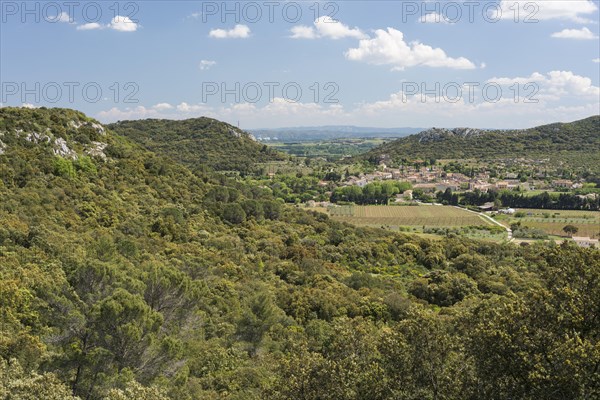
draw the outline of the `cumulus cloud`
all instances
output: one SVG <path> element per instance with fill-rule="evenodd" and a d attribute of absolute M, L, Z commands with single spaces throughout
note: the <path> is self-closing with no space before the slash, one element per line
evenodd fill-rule
<path fill-rule="evenodd" d="M 108 26 L 111 29 L 123 32 L 135 32 L 138 28 L 138 24 L 130 19 L 129 17 L 125 16 L 118 16 L 118 15 L 113 18 Z"/>
<path fill-rule="evenodd" d="M 554 38 L 570 39 L 583 40 L 591 40 L 598 39 L 598 36 L 594 35 L 595 34 L 586 27 L 579 29 L 565 29 L 559 32 L 553 33 L 551 36 Z"/>
<path fill-rule="evenodd" d="M 159 103 L 149 107 L 141 106 L 123 109 L 113 108 L 98 114 L 98 118 L 104 122 L 128 119 L 157 118 L 180 119 L 205 116 L 235 123 L 239 121 L 243 127 L 304 126 L 308 120 L 314 125 L 410 126 L 459 126 L 511 128 L 519 128 L 560 121 L 571 121 L 597 114 L 600 106 L 600 88 L 594 85 L 590 78 L 578 75 L 570 71 L 551 71 L 545 73 L 535 72 L 527 76 L 518 77 L 494 77 L 477 85 L 467 84 L 458 84 L 460 95 L 454 90 L 445 91 L 443 82 L 433 95 L 435 84 L 431 83 L 416 90 L 404 85 L 388 96 L 376 101 L 351 105 L 295 102 L 278 96 L 268 102 L 262 103 L 243 102 L 232 104 L 211 105 L 204 103 L 181 102 L 175 103 Z M 490 101 L 483 90 L 485 83 L 501 85 L 501 97 Z M 524 88 L 526 83 L 535 83 L 538 89 L 534 93 Z M 520 92 L 516 95 L 513 84 L 519 84 Z M 495 97 L 491 92 L 487 92 L 488 97 Z"/>
<path fill-rule="evenodd" d="M 292 35 L 290 37 L 294 39 L 315 39 L 319 37 L 319 36 L 314 28 L 309 26 L 299 25 L 301 26 L 294 26 L 291 30 Z"/>
<path fill-rule="evenodd" d="M 152 107 L 153 109 L 161 111 L 173 109 L 174 108 L 171 104 L 164 102 L 163 103 L 159 103 L 155 105 Z"/>
<path fill-rule="evenodd" d="M 355 61 L 362 61 L 376 65 L 390 65 L 397 70 L 402 70 L 407 67 L 411 67 L 422 65 L 433 67 L 444 67 L 458 69 L 476 69 L 475 64 L 466 58 L 462 57 L 456 58 L 449 57 L 442 48 L 434 48 L 430 46 L 416 41 L 409 43 L 405 42 L 403 33 L 393 28 L 387 28 L 387 30 L 379 29 L 375 31 L 376 38 L 360 40 L 358 47 L 349 49 L 345 54 L 346 58 Z"/>
<path fill-rule="evenodd" d="M 592 62 L 596 63 L 600 63 L 600 58 L 595 58 L 597 59 L 593 59 Z"/>
<path fill-rule="evenodd" d="M 442 15 L 438 13 L 434 12 L 433 12 L 421 16 L 418 20 L 419 22 L 424 23 L 448 23 L 447 19 Z"/>
<path fill-rule="evenodd" d="M 581 97 L 593 99 L 598 99 L 600 96 L 600 87 L 593 85 L 590 78 L 574 74 L 572 71 L 551 71 L 546 74 L 535 72 L 528 77 L 515 77 L 511 78 L 507 77 L 493 78 L 487 81 L 490 83 L 496 83 L 500 85 L 509 86 L 515 84 L 524 85 L 530 83 L 538 84 L 540 97 L 549 100 L 557 101 L 566 96 Z"/>
<path fill-rule="evenodd" d="M 337 20 L 327 16 L 318 17 L 314 22 L 314 27 L 302 25 L 296 26 L 291 29 L 292 35 L 289 37 L 296 39 L 306 39 L 327 38 L 335 40 L 347 38 L 363 39 L 369 37 L 358 28 L 351 28 Z"/>
<path fill-rule="evenodd" d="M 207 70 L 211 68 L 215 65 L 216 65 L 216 61 L 210 60 L 201 60 L 199 64 L 199 69 L 202 70 Z"/>
<path fill-rule="evenodd" d="M 568 106 L 552 103 L 542 100 L 536 103 L 532 102 L 515 102 L 511 95 L 504 97 L 497 102 L 485 101 L 469 101 L 467 96 L 463 96 L 457 102 L 443 101 L 436 101 L 435 96 L 427 95 L 422 97 L 419 95 L 413 96 L 400 91 L 390 95 L 387 99 L 362 105 L 353 112 L 359 115 L 363 121 L 397 121 L 393 125 L 402 124 L 416 126 L 443 126 L 448 127 L 463 126 L 489 128 L 523 128 L 555 122 L 566 122 L 584 118 L 597 113 L 599 104 L 597 100 Z"/>
<path fill-rule="evenodd" d="M 214 38 L 220 39 L 231 38 L 249 38 L 251 31 L 247 25 L 238 24 L 233 28 L 228 30 L 222 29 L 214 29 L 209 32 L 209 37 Z"/>
<path fill-rule="evenodd" d="M 122 32 L 135 32 L 139 28 L 139 24 L 133 21 L 129 17 L 123 16 L 117 16 L 112 19 L 110 23 L 105 25 L 95 22 L 83 24 L 76 27 L 77 30 L 93 30 L 110 29 Z"/>
<path fill-rule="evenodd" d="M 79 30 L 97 30 L 102 29 L 105 27 L 104 26 L 98 23 L 94 22 L 92 23 L 88 23 L 80 25 L 78 25 L 76 29 Z"/>
<path fill-rule="evenodd" d="M 546 20 L 557 19 L 568 20 L 579 23 L 590 23 L 590 19 L 583 17 L 595 13 L 598 9 L 597 5 L 591 0 L 558 0 L 544 1 L 518 0 L 503 0 L 500 2 L 501 18 L 514 20 L 517 15 L 521 21 L 525 18 L 536 20 Z"/>
<path fill-rule="evenodd" d="M 61 13 L 53 17 L 47 18 L 47 21 L 50 22 L 73 23 L 74 22 L 72 16 L 71 18 L 67 12 L 61 12 Z"/>

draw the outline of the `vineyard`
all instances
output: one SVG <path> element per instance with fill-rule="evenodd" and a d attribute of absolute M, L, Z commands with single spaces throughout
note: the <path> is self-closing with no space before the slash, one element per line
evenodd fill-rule
<path fill-rule="evenodd" d="M 502 221 L 508 226 L 510 223 L 519 222 L 524 226 L 541 230 L 551 235 L 562 236 L 566 235 L 562 228 L 567 225 L 575 225 L 578 229 L 576 236 L 586 236 L 594 238 L 600 237 L 600 212 L 594 211 L 552 210 L 528 209 L 519 209 L 518 211 L 526 213 L 524 217 L 520 218 L 511 217 Z"/>
<path fill-rule="evenodd" d="M 430 227 L 451 227 L 474 226 L 482 226 L 489 225 L 489 223 L 476 214 L 460 209 L 454 207 L 442 206 L 349 206 L 332 207 L 328 210 L 331 217 L 337 220 L 351 223 L 356 225 L 375 226 L 388 226 L 397 227 L 401 226 Z"/>

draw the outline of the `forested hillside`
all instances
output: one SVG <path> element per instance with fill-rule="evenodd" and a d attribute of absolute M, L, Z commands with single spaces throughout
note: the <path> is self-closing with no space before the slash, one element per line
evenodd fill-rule
<path fill-rule="evenodd" d="M 376 229 L 357 228 L 330 220 L 326 215 L 286 206 L 267 188 L 245 184 L 205 170 L 220 168 L 215 154 L 191 161 L 194 171 L 172 160 L 175 147 L 150 146 L 154 153 L 74 110 L 0 108 L 0 399 L 144 399 L 149 400 L 244 399 L 353 399 L 357 400 L 410 399 L 592 399 L 600 397 L 600 249 L 580 249 L 571 244 L 518 246 L 468 240 L 451 235 L 437 241 Z M 144 135 L 168 134 L 168 121 L 145 121 L 115 124 L 119 131 L 141 142 Z M 215 150 L 224 145 L 199 134 L 198 140 Z M 194 152 L 182 147 L 180 161 L 189 161 Z M 192 148 L 196 143 L 181 139 Z"/>
<path fill-rule="evenodd" d="M 435 128 L 388 143 L 372 150 L 360 158 L 365 159 L 376 159 L 383 155 L 398 159 L 405 158 L 412 159 L 416 158 L 431 159 L 477 158 L 481 159 L 508 158 L 521 157 L 544 158 L 565 153 L 569 155 L 578 154 L 582 157 L 589 157 L 600 162 L 600 116 L 594 116 L 586 119 L 570 123 L 557 123 L 524 130 L 484 130 L 461 128 L 451 130 Z"/>
<path fill-rule="evenodd" d="M 147 149 L 169 156 L 175 160 L 185 163 L 195 169 L 205 170 L 210 169 L 221 171 L 234 171 L 242 173 L 255 171 L 255 165 L 262 162 L 285 159 L 287 156 L 256 142 L 250 134 L 226 123 L 209 118 L 203 117 L 178 121 L 150 119 L 133 121 L 123 121 L 107 126 L 113 131 L 143 145 Z"/>

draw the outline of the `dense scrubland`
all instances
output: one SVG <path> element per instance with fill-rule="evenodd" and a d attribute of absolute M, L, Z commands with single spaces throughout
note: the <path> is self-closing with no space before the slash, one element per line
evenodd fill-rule
<path fill-rule="evenodd" d="M 0 399 L 402 399 L 592 399 L 600 397 L 600 250 L 582 249 L 568 243 L 519 246 L 470 240 L 451 234 L 438 241 L 374 228 L 361 228 L 334 221 L 325 215 L 288 206 L 268 187 L 228 178 L 214 171 L 217 156 L 170 158 L 157 147 L 150 151 L 73 110 L 4 108 L 0 110 L 0 345 Z M 227 125 L 220 126 L 229 141 L 218 146 L 245 151 Z M 202 125 L 192 132 L 202 137 Z"/>

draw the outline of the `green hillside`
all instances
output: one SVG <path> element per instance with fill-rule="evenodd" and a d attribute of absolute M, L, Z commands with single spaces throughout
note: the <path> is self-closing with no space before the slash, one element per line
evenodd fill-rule
<path fill-rule="evenodd" d="M 330 220 L 326 215 L 284 205 L 268 188 L 249 185 L 203 169 L 200 161 L 195 172 L 167 157 L 149 150 L 76 111 L 63 109 L 0 108 L 0 398 L 15 400 L 125 400 L 238 400 L 347 399 L 351 400 L 482 399 L 591 399 L 600 396 L 597 368 L 600 357 L 600 254 L 598 249 L 581 249 L 571 244 L 518 246 L 466 240 L 451 234 L 435 240 L 372 228 L 357 228 Z"/>
<path fill-rule="evenodd" d="M 166 155 L 195 169 L 204 169 L 208 168 L 220 171 L 228 171 L 247 172 L 254 171 L 256 163 L 286 159 L 285 155 L 255 141 L 252 135 L 226 123 L 209 118 L 202 117 L 178 121 L 153 119 L 130 121 L 123 121 L 108 125 L 109 129 L 138 143 L 150 150 Z"/>
<path fill-rule="evenodd" d="M 563 156 L 567 158 L 582 156 L 600 162 L 600 116 L 594 116 L 589 118 L 570 123 L 557 123 L 524 130 L 483 130 L 464 128 L 459 128 L 451 130 L 435 128 L 387 143 L 364 154 L 359 158 L 374 160 L 384 155 L 396 159 L 407 158 L 412 159 L 419 158 L 452 159 L 465 158 L 488 159 L 524 157 L 541 157 L 546 158 Z"/>

